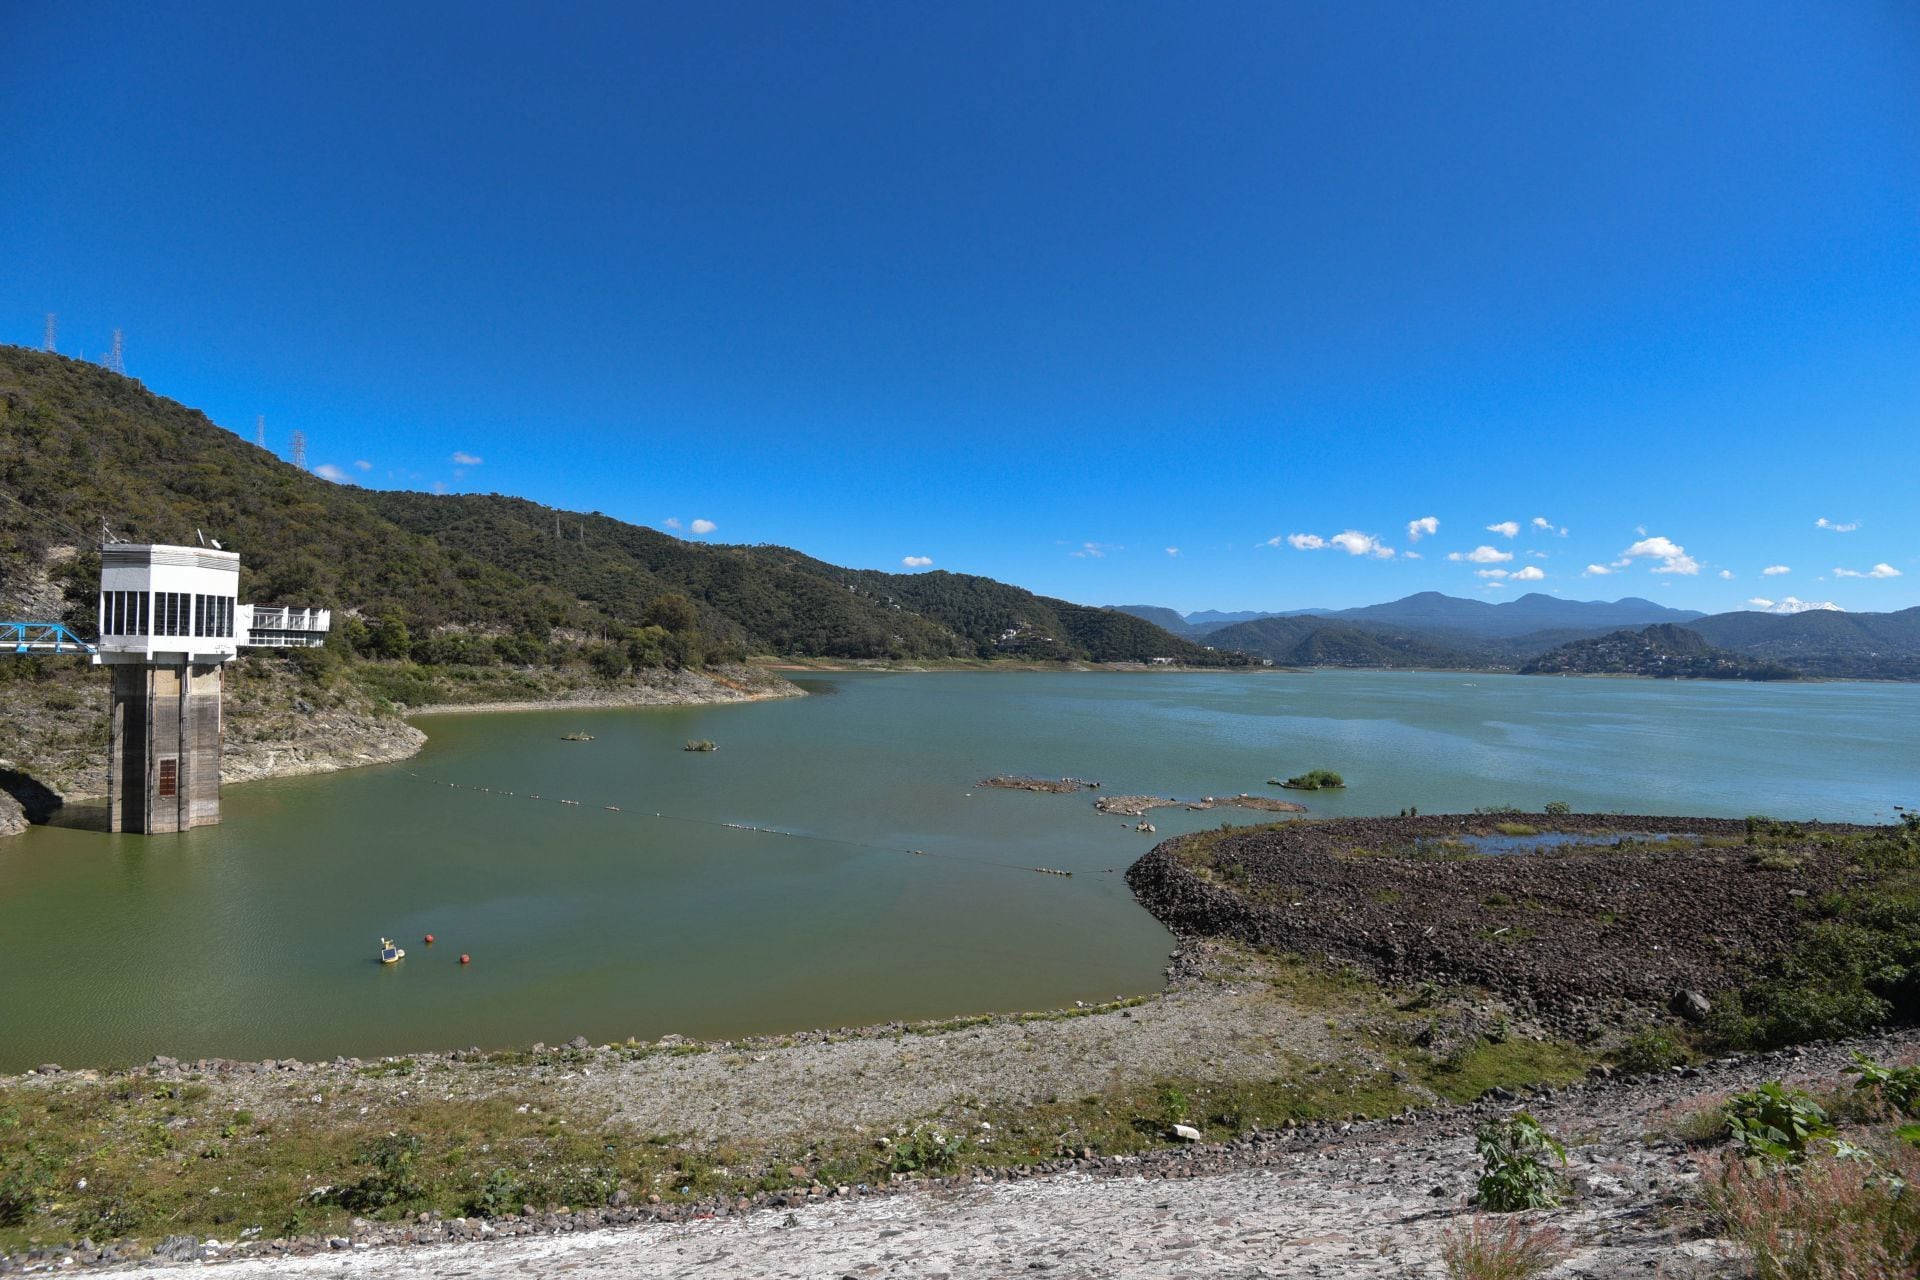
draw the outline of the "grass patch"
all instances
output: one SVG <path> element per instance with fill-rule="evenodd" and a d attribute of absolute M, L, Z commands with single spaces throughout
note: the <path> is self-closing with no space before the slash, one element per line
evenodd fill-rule
<path fill-rule="evenodd" d="M 1540 835 L 1540 829 L 1528 824 L 1508 821 L 1495 824 L 1495 830 L 1502 835 L 1512 837 L 1522 837 Z"/>
<path fill-rule="evenodd" d="M 1451 1057 L 1419 1063 L 1418 1074 L 1424 1084 L 1450 1102 L 1462 1103 L 1475 1100 L 1492 1087 L 1522 1085 L 1563 1085 L 1582 1077 L 1594 1061 L 1591 1055 L 1573 1045 L 1559 1042 L 1510 1039 L 1497 1043 L 1483 1038 Z"/>

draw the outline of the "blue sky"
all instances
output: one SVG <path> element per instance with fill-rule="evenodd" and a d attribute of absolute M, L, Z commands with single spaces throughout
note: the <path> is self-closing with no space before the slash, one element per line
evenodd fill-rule
<path fill-rule="evenodd" d="M 61 350 L 97 358 L 123 328 L 129 373 L 247 436 L 262 413 L 274 448 L 304 430 L 312 464 L 369 485 L 509 492 L 724 541 L 785 543 L 838 563 L 898 569 L 909 556 L 1089 603 L 1154 602 L 1184 609 L 1348 606 L 1430 589 L 1501 599 L 1532 589 L 1718 610 L 1787 596 L 1883 610 L 1920 600 L 1920 12 L 1907 3 L 1417 4 L 637 5 L 7 6 L 0 18 L 6 195 L 0 202 L 0 341 L 39 346 L 44 312 L 58 312 Z"/>

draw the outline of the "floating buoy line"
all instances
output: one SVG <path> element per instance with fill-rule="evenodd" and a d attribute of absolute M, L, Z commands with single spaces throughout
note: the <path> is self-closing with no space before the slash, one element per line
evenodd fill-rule
<path fill-rule="evenodd" d="M 938 858 L 974 865 L 984 865 L 1015 871 L 1069 878 L 1074 877 L 1074 871 L 1013 863 L 1002 860 L 930 852 L 920 849 L 906 849 L 745 823 L 697 818 L 664 813 L 624 809 L 620 806 L 601 804 L 600 810 L 625 817 L 680 823 L 740 831 L 878 852 Z M 543 796 L 536 793 L 519 793 L 504 789 L 426 777 L 408 769 L 404 776 L 422 784 L 472 792 L 498 798 L 513 798 L 579 808 L 584 807 L 581 801 Z M 1109 875 L 1118 873 L 1116 867 L 1083 874 Z"/>

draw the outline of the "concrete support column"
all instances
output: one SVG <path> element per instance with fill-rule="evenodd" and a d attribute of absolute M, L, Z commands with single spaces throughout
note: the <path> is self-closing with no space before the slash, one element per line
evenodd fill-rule
<path fill-rule="evenodd" d="M 220 821 L 219 777 L 223 744 L 222 697 L 225 671 L 221 663 L 167 664 L 114 664 L 108 763 L 110 831 L 164 834 Z"/>

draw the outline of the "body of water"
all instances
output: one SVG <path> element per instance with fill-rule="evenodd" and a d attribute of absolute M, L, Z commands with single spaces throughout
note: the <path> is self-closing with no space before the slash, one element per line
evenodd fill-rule
<path fill-rule="evenodd" d="M 1889 821 L 1894 803 L 1920 804 L 1920 685 L 1695 683 L 1331 671 L 1260 674 L 959 673 L 806 675 L 809 698 L 738 706 L 432 717 L 427 750 L 407 764 L 228 788 L 222 826 L 153 839 L 49 827 L 0 843 L 0 1069 L 129 1063 L 149 1056 L 320 1057 L 668 1034 L 723 1036 L 1097 1001 L 1158 988 L 1171 937 L 1131 899 L 1119 873 L 1158 837 L 1260 814 L 1155 809 L 1156 838 L 1092 811 L 1093 793 L 1049 795 L 977 789 L 978 779 L 1003 772 L 1099 779 L 1106 794 L 1283 794 L 1265 781 L 1324 766 L 1345 775 L 1347 792 L 1297 795 L 1318 816 L 1568 802 L 1580 810 Z M 373 962 L 382 934 L 409 949 L 399 966 Z M 713 754 L 680 750 L 691 737 L 719 742 Z"/>

